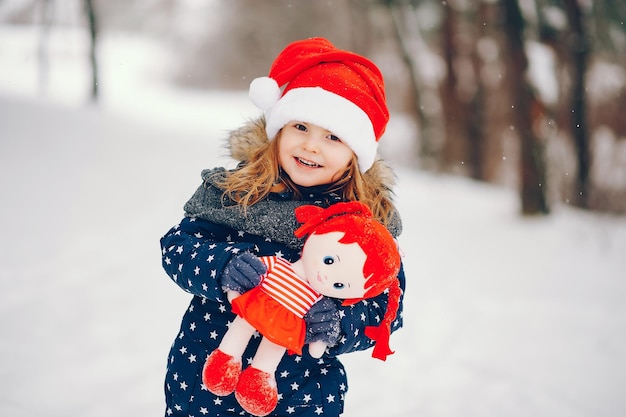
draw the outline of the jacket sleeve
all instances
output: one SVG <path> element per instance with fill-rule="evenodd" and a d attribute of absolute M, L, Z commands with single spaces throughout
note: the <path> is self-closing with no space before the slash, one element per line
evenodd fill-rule
<path fill-rule="evenodd" d="M 232 256 L 244 251 L 254 249 L 254 244 L 246 242 L 233 243 L 232 239 L 233 229 L 197 218 L 184 218 L 180 223 L 168 231 L 161 239 L 162 265 L 169 277 L 180 287 L 187 292 L 216 301 L 223 301 L 224 294 L 219 278 L 225 266 L 230 260 Z"/>
<path fill-rule="evenodd" d="M 383 318 L 385 314 L 387 306 L 387 294 L 384 293 L 379 296 L 363 300 L 358 303 L 351 306 L 345 306 L 339 307 L 341 326 L 341 337 L 336 345 L 330 348 L 329 353 L 334 356 L 351 352 L 369 349 L 374 345 L 374 341 L 365 335 L 365 328 L 368 326 L 378 326 Z M 392 323 L 391 328 L 392 332 L 402 327 L 403 322 L 402 318 L 403 302 L 405 286 L 405 279 L 403 266 L 401 266 L 398 277 L 402 291 L 402 295 L 400 299 L 396 318 Z M 340 306 L 342 300 L 335 300 Z M 390 344 L 393 351 L 393 337 Z"/>

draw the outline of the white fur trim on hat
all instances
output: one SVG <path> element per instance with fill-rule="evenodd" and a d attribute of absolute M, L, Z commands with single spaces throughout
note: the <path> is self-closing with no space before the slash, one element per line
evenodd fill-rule
<path fill-rule="evenodd" d="M 304 87 L 290 90 L 273 106 L 265 112 L 267 133 L 270 140 L 274 139 L 279 130 L 288 123 L 292 121 L 300 121 L 317 125 L 330 131 L 350 147 L 357 157 L 360 171 L 365 172 L 371 167 L 376 157 L 377 143 L 372 123 L 366 113 L 358 106 L 349 100 L 343 97 L 318 87 Z"/>

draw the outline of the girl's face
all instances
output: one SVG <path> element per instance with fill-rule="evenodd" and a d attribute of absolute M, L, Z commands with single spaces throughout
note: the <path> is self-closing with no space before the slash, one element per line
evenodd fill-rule
<path fill-rule="evenodd" d="M 318 235 L 314 233 L 308 237 L 303 248 L 301 259 L 304 277 L 311 287 L 323 295 L 341 299 L 362 298 L 366 292 L 365 287 L 366 279 L 363 274 L 363 270 L 366 259 L 366 255 L 362 248 L 356 243 L 345 244 L 338 241 L 344 236 L 344 232 L 330 232 Z"/>
<path fill-rule="evenodd" d="M 292 121 L 282 128 L 278 151 L 279 164 L 282 168 L 297 185 L 307 187 L 332 183 L 340 178 L 346 170 L 353 156 L 352 150 L 336 136 L 329 131 L 311 123 Z"/>

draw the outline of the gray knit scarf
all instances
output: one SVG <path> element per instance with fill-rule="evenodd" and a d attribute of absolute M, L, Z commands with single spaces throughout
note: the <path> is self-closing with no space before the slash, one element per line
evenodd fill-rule
<path fill-rule="evenodd" d="M 264 199 L 249 207 L 245 213 L 237 204 L 223 196 L 223 191 L 215 185 L 216 179 L 224 178 L 226 171 L 223 167 L 202 171 L 203 183 L 185 205 L 184 209 L 187 217 L 199 218 L 259 236 L 263 236 L 275 241 L 282 243 L 293 249 L 301 249 L 304 240 L 295 237 L 294 232 L 300 225 L 296 220 L 294 210 L 301 205 L 313 204 L 322 205 L 319 201 L 305 201 L 271 198 Z M 389 230 L 395 238 L 401 231 L 401 222 L 399 216 L 395 212 Z"/>

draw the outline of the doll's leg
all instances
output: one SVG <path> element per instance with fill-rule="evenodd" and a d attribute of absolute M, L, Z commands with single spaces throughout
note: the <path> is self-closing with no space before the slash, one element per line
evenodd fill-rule
<path fill-rule="evenodd" d="M 285 348 L 263 338 L 255 354 L 252 364 L 242 372 L 235 390 L 235 395 L 239 403 L 247 412 L 256 416 L 264 416 L 272 412 L 276 407 L 278 400 L 278 394 L 275 376 L 276 369 L 286 350 Z"/>
<path fill-rule="evenodd" d="M 284 347 L 276 344 L 265 338 L 263 338 L 256 352 L 251 365 L 252 366 L 269 374 L 274 374 L 282 358 L 286 351 Z"/>
<path fill-rule="evenodd" d="M 219 349 L 224 352 L 234 357 L 241 357 L 247 346 L 249 341 L 257 330 L 244 319 L 238 316 L 237 316 L 230 325 L 221 342 L 220 341 Z"/>
<path fill-rule="evenodd" d="M 233 392 L 241 375 L 242 363 L 241 357 L 255 329 L 242 318 L 236 317 L 221 341 L 220 346 L 208 356 L 203 369 L 203 382 L 207 389 L 216 395 L 224 396 Z"/>

